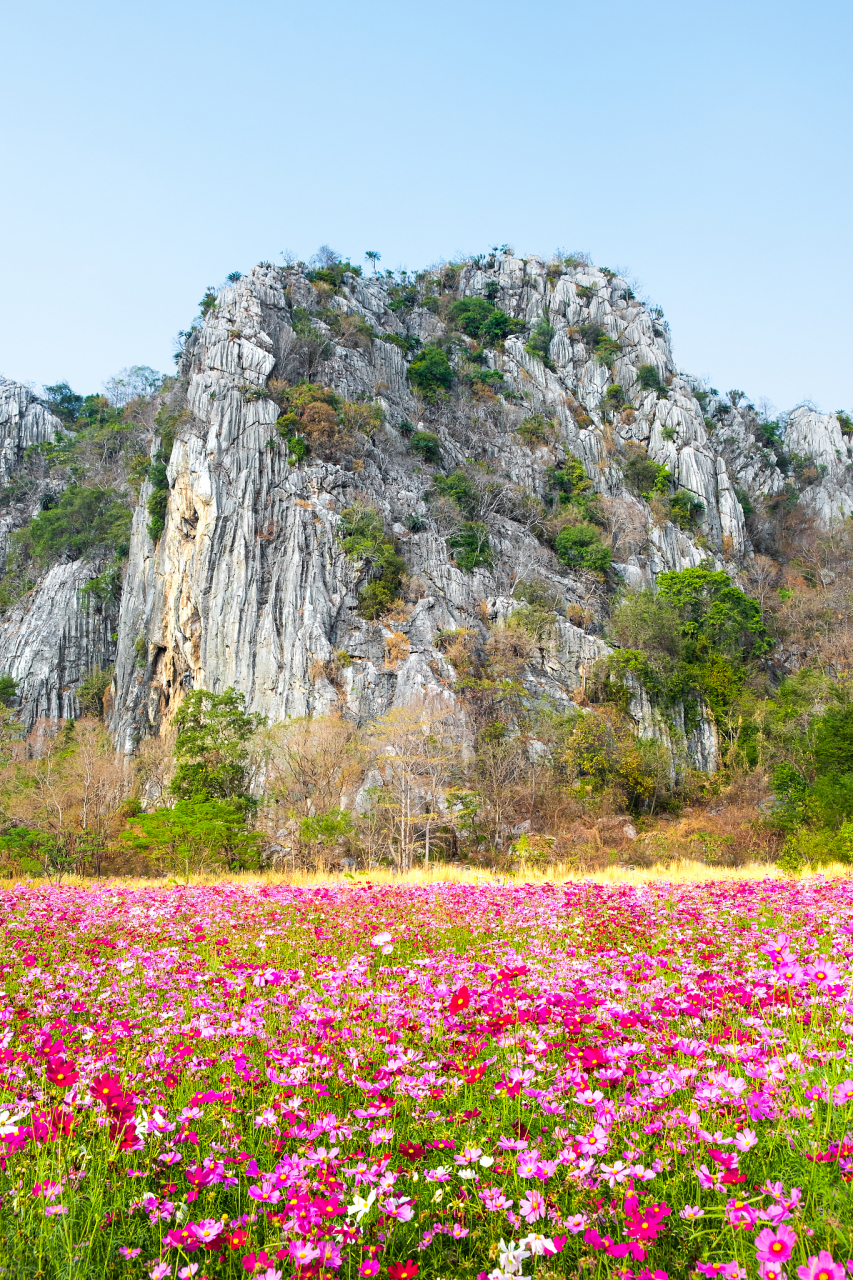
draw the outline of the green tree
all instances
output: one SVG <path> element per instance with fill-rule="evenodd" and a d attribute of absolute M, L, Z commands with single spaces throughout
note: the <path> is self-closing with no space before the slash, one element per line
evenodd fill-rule
<path fill-rule="evenodd" d="M 362 563 L 362 571 L 372 578 L 360 591 L 358 609 L 359 615 L 371 621 L 386 612 L 398 595 L 405 563 L 385 531 L 381 515 L 373 508 L 357 505 L 342 511 L 338 537 L 348 558 Z"/>
<path fill-rule="evenodd" d="M 439 346 L 427 345 L 418 354 L 409 366 L 408 372 L 411 383 L 428 401 L 437 399 L 440 394 L 449 389 L 452 381 L 453 371 L 446 353 Z"/>
<path fill-rule="evenodd" d="M 726 573 L 699 567 L 661 574 L 658 580 L 658 592 L 661 599 L 672 604 L 679 610 L 682 621 L 682 633 L 688 645 L 687 658 L 698 657 L 714 648 L 727 656 L 739 659 L 768 653 L 773 643 L 767 634 L 758 603 L 732 584 Z"/>
<path fill-rule="evenodd" d="M 525 347 L 526 353 L 540 360 L 549 368 L 553 367 L 550 357 L 550 347 L 555 331 L 553 327 L 544 315 L 540 315 L 533 329 L 529 340 Z"/>
<path fill-rule="evenodd" d="M 178 871 L 188 881 L 192 872 L 199 873 L 226 864 L 233 868 L 244 869 L 257 865 L 262 836 L 247 830 L 244 809 L 240 804 L 197 794 L 191 799 L 180 799 L 172 808 L 158 808 L 149 813 L 141 813 L 133 819 L 124 838 L 124 843 L 134 850 L 151 856 L 162 870 Z"/>
<path fill-rule="evenodd" d="M 244 695 L 230 687 L 220 694 L 199 690 L 191 692 L 179 708 L 173 722 L 178 731 L 175 746 L 176 770 L 171 786 L 171 793 L 182 800 L 222 799 L 237 803 L 242 812 L 256 804 L 249 792 L 249 739 L 266 722 L 263 716 L 246 713 Z"/>
<path fill-rule="evenodd" d="M 57 384 L 43 387 L 48 405 L 52 412 L 64 422 L 69 425 L 76 423 L 79 412 L 84 402 L 84 397 L 72 391 L 67 381 Z"/>
<path fill-rule="evenodd" d="M 562 562 L 572 567 L 583 568 L 596 573 L 603 573 L 609 568 L 613 552 L 601 542 L 597 528 L 591 524 L 584 522 L 567 526 L 558 535 L 555 545 L 556 554 Z"/>
<path fill-rule="evenodd" d="M 63 557 L 74 560 L 93 553 L 122 548 L 126 556 L 132 516 L 130 509 L 119 499 L 113 490 L 71 484 L 63 492 L 57 505 L 38 514 L 29 525 L 14 535 L 15 545 L 44 565 Z"/>
<path fill-rule="evenodd" d="M 381 254 L 376 251 L 365 251 L 365 258 L 370 261 L 373 267 L 373 271 L 374 277 L 377 273 L 377 263 L 381 258 Z"/>

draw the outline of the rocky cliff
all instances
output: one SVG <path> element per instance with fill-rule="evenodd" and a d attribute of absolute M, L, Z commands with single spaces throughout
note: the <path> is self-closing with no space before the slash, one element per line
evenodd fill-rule
<path fill-rule="evenodd" d="M 580 261 L 555 262 L 504 255 L 399 279 L 261 265 L 223 288 L 187 340 L 177 374 L 157 400 L 159 431 L 150 438 L 151 457 L 165 457 L 163 431 L 170 433 L 164 525 L 152 529 L 148 508 L 153 483 L 144 483 L 135 510 L 118 616 L 85 600 L 79 590 L 94 571 L 81 560 L 55 565 L 6 614 L 0 630 L 0 669 L 16 676 L 26 718 L 73 714 L 75 682 L 93 668 L 116 663 L 108 723 L 125 752 L 162 725 L 187 689 L 236 687 L 269 720 L 321 713 L 337 704 L 364 720 L 427 690 L 450 697 L 455 675 L 443 652 L 443 638 L 460 628 L 482 635 L 520 607 L 518 585 L 537 581 L 558 605 L 553 630 L 525 655 L 524 681 L 530 691 L 567 706 L 608 647 L 601 635 L 608 595 L 620 579 L 630 587 L 650 586 L 661 572 L 709 563 L 737 578 L 754 554 L 742 507 L 789 493 L 822 523 L 853 511 L 853 447 L 839 419 L 798 408 L 768 442 L 754 409 L 708 391 L 676 369 L 663 316 L 635 299 L 625 280 Z M 579 459 L 598 499 L 599 523 L 613 563 L 606 576 L 560 558 L 542 532 L 542 513 L 555 505 L 555 486 L 571 458 Z M 405 564 L 397 604 L 371 620 L 359 614 L 359 598 L 371 568 L 342 545 L 342 512 L 377 511 Z M 24 388 L 0 382 L 0 468 L 7 489 L 29 446 L 50 438 L 60 425 Z M 711 771 L 717 763 L 713 727 L 706 718 L 688 739 L 674 718 L 663 719 L 638 688 L 631 707 L 642 734 L 670 740 L 675 754 Z M 481 530 L 490 552 L 462 568 L 450 504 L 436 500 L 437 476 L 468 476 L 469 526 Z M 449 320 L 455 303 L 480 298 L 508 318 L 500 341 L 474 341 Z M 431 396 L 413 376 L 412 363 L 431 344 L 448 355 L 452 379 L 445 393 Z M 313 409 L 287 431 L 287 390 L 301 379 L 334 392 L 334 409 Z M 637 482 L 637 459 L 665 479 L 652 493 Z M 9 508 L 3 535 L 26 520 L 27 510 Z"/>

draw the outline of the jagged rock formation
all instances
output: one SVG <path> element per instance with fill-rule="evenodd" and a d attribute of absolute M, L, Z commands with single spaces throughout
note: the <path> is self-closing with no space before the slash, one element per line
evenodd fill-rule
<path fill-rule="evenodd" d="M 155 543 L 148 534 L 147 484 L 137 505 L 114 647 L 113 620 L 80 600 L 88 570 L 82 563 L 56 566 L 0 626 L 0 668 L 19 678 L 27 717 L 73 714 L 75 680 L 116 658 L 110 727 L 126 752 L 168 718 L 186 689 L 237 687 L 270 720 L 324 712 L 339 702 L 354 716 L 367 719 L 428 689 L 448 696 L 455 677 L 438 641 L 443 632 L 504 622 L 519 604 L 512 591 L 519 579 L 535 577 L 553 590 L 562 605 L 552 638 L 529 657 L 524 680 L 530 690 L 566 706 L 607 647 L 600 635 L 603 585 L 592 575 L 568 570 L 537 537 L 526 514 L 525 494 L 551 501 L 552 472 L 571 453 L 582 460 L 607 515 L 616 571 L 629 586 L 650 585 L 660 572 L 708 563 L 735 576 L 753 554 L 737 490 L 770 498 L 789 483 L 773 455 L 757 441 L 754 414 L 714 399 L 675 368 L 663 318 L 635 299 L 624 279 L 581 263 L 566 267 L 508 255 L 443 274 L 438 284 L 455 298 L 486 297 L 524 327 L 476 355 L 482 369 L 504 379 L 478 383 L 461 345 L 453 357 L 458 383 L 449 401 L 432 406 L 412 390 L 406 349 L 445 336 L 441 304 L 412 288 L 408 302 L 394 281 L 347 274 L 337 290 L 313 284 L 301 268 L 279 269 L 265 263 L 223 289 L 201 325 L 192 332 L 164 404 L 178 424 L 168 467 L 169 492 L 164 531 Z M 504 496 L 484 512 L 494 562 L 466 572 L 455 564 L 439 514 L 427 500 L 431 476 L 406 441 L 412 427 L 437 435 L 444 471 L 473 462 L 502 483 Z M 275 380 L 300 372 L 331 387 L 347 401 L 381 407 L 382 416 L 345 456 L 314 454 L 297 464 L 276 429 Z M 378 510 L 406 560 L 406 608 L 368 622 L 355 612 L 365 570 L 345 555 L 339 535 L 341 512 L 359 502 Z M 801 500 L 822 522 L 853 510 L 852 447 L 835 419 L 801 408 L 788 419 L 786 447 L 819 465 Z M 59 424 L 25 389 L 0 382 L 1 467 L 6 482 L 28 444 L 49 437 Z M 681 528 L 627 487 L 623 464 L 632 447 L 668 469 L 675 485 L 702 505 L 692 527 Z M 717 762 L 713 726 L 705 719 L 688 740 L 676 717 L 665 722 L 638 689 L 631 705 L 642 735 L 667 740 L 675 756 L 711 771 Z M 553 328 L 546 362 L 531 353 L 530 333 L 541 317 Z M 544 439 L 524 442 L 516 428 L 535 413 L 551 424 Z M 657 386 L 637 376 L 643 365 L 655 369 Z M 602 335 L 611 341 L 609 361 L 595 347 Z"/>

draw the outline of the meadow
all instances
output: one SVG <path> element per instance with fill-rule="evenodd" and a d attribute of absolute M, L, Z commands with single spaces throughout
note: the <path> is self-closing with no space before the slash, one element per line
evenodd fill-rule
<path fill-rule="evenodd" d="M 669 1280 L 720 1276 L 730 1280 L 839 1280 L 853 1270 L 853 1072 L 846 1049 L 853 1019 L 848 987 L 853 945 L 853 879 L 840 874 L 793 879 L 752 871 L 700 875 L 685 867 L 663 882 L 639 873 L 625 883 L 537 876 L 505 882 L 445 877 L 192 883 L 8 884 L 0 889 L 3 1001 L 0 1025 L 0 1273 L 5 1277 L 125 1277 L 129 1280 L 387 1276 L 394 1280 L 536 1276 Z"/>

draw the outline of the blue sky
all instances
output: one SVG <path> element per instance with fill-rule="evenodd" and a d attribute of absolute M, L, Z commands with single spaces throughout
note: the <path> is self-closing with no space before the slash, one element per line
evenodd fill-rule
<path fill-rule="evenodd" d="M 5 181 L 0 216 L 0 373 L 38 385 L 66 378 L 84 393 L 134 362 L 171 372 L 174 335 L 191 322 L 206 286 L 288 249 L 306 258 L 323 242 L 360 261 L 366 248 L 382 252 L 382 267 L 416 266 L 508 241 L 520 252 L 587 249 L 599 265 L 627 269 L 644 295 L 665 308 L 679 367 L 785 409 L 806 398 L 827 410 L 853 406 L 853 248 L 851 244 L 851 5 L 830 0 L 609 3 L 481 0 L 408 5 L 378 0 L 301 5 L 267 0 L 63 4 L 30 0 L 4 12 L 0 126 Z"/>

